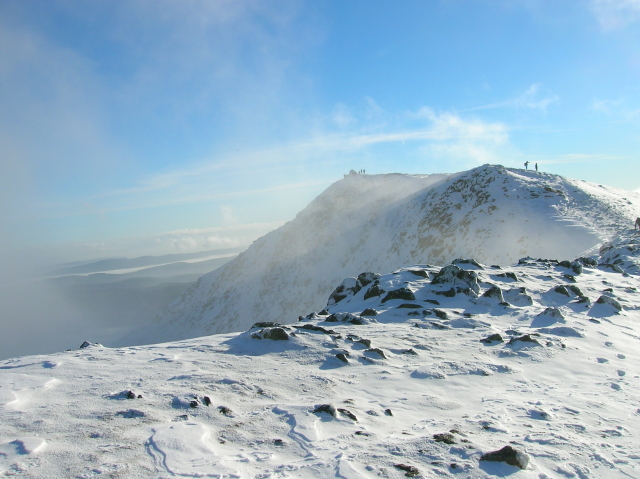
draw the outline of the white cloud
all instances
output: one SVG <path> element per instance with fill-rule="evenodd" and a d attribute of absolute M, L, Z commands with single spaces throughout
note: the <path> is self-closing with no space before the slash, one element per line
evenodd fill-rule
<path fill-rule="evenodd" d="M 178 253 L 189 253 L 215 249 L 246 247 L 258 238 L 281 226 L 285 222 L 242 224 L 208 228 L 176 230 L 148 236 L 124 237 L 101 241 L 90 241 L 69 243 L 51 246 L 47 248 L 47 254 L 57 262 L 112 257 L 134 257 L 144 255 L 160 255 Z"/>
<path fill-rule="evenodd" d="M 541 85 L 539 82 L 530 86 L 521 94 L 516 97 L 500 102 L 480 106 L 468 109 L 465 111 L 483 110 L 501 108 L 526 108 L 539 110 L 545 112 L 548 106 L 559 101 L 559 97 L 556 95 L 548 96 L 541 98 L 539 96 Z"/>
<path fill-rule="evenodd" d="M 591 8 L 597 19 L 601 27 L 604 31 L 608 31 L 625 28 L 635 22 L 640 21 L 640 0 L 591 0 Z"/>

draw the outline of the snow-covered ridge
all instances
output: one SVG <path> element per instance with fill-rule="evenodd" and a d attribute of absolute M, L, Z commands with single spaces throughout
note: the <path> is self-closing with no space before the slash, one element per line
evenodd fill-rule
<path fill-rule="evenodd" d="M 0 361 L 0 474 L 32 478 L 109 476 L 135 478 L 157 477 L 366 478 L 439 477 L 544 479 L 562 477 L 599 479 L 639 477 L 638 431 L 640 427 L 640 355 L 639 342 L 640 234 L 624 230 L 595 256 L 566 261 L 526 257 L 513 266 L 497 267 L 463 258 L 441 268 L 424 264 L 409 265 L 384 275 L 365 273 L 346 280 L 330 296 L 326 310 L 307 314 L 292 325 L 266 323 L 258 314 L 245 332 L 142 347 L 108 349 L 92 343 L 77 351 Z M 504 447 L 511 448 L 514 465 L 492 460 Z"/>
<path fill-rule="evenodd" d="M 122 345 L 152 343 L 246 329 L 254 317 L 285 323 L 295 320 L 291 312 L 320 309 L 328 295 L 344 277 L 354 276 L 363 271 L 389 271 L 401 264 L 444 264 L 458 257 L 473 257 L 486 264 L 511 264 L 522 256 L 570 258 L 608 239 L 620 225 L 631 224 L 640 211 L 640 198 L 636 193 L 604 187 L 549 174 L 485 165 L 469 171 L 448 175 L 353 175 L 333 184 L 290 222 L 256 241 L 249 249 L 218 270 L 202 277 L 196 285 L 168 307 L 162 315 L 124 339 Z"/>

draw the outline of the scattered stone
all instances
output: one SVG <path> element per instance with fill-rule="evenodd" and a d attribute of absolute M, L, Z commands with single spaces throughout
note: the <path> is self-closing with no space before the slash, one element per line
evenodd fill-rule
<path fill-rule="evenodd" d="M 346 416 L 352 420 L 356 422 L 358 421 L 356 416 L 351 412 L 347 409 L 343 408 L 338 408 L 337 410 L 342 414 Z"/>
<path fill-rule="evenodd" d="M 440 305 L 440 304 L 437 300 L 427 299 L 426 298 L 425 302 L 436 305 Z"/>
<path fill-rule="evenodd" d="M 473 259 L 456 259 L 452 261 L 452 264 L 469 264 L 474 266 L 478 268 L 479 269 L 484 269 L 478 262 Z"/>
<path fill-rule="evenodd" d="M 232 414 L 232 413 L 231 409 L 225 406 L 220 406 L 217 408 L 220 413 L 226 416 L 228 416 Z"/>
<path fill-rule="evenodd" d="M 444 267 L 439 271 L 431 282 L 432 285 L 443 284 L 448 284 L 459 285 L 471 289 L 477 294 L 479 293 L 478 276 L 474 271 L 467 271 L 461 269 L 455 265 L 451 264 Z"/>
<path fill-rule="evenodd" d="M 330 416 L 336 417 L 336 413 L 337 415 L 336 409 L 333 405 L 329 404 L 321 404 L 323 405 L 316 406 L 316 407 L 313 411 L 314 414 L 322 413 L 326 413 L 332 415 Z"/>
<path fill-rule="evenodd" d="M 129 399 L 135 399 L 136 397 L 135 393 L 132 392 L 134 391 L 128 391 L 126 394 L 126 398 Z"/>
<path fill-rule="evenodd" d="M 272 322 L 258 322 L 253 324 L 253 325 L 250 329 L 266 328 L 275 327 L 281 327 L 282 325 L 278 323 Z"/>
<path fill-rule="evenodd" d="M 456 444 L 455 437 L 450 433 L 440 433 L 438 434 L 434 434 L 433 437 L 436 443 L 437 442 L 442 442 L 446 444 Z"/>
<path fill-rule="evenodd" d="M 417 352 L 415 350 L 411 349 L 401 350 L 401 354 L 413 355 L 417 355 Z"/>
<path fill-rule="evenodd" d="M 336 332 L 332 330 L 324 328 L 323 327 L 310 324 L 304 324 L 306 325 L 298 326 L 294 326 L 295 328 L 313 331 L 317 331 L 326 334 L 336 334 Z"/>
<path fill-rule="evenodd" d="M 417 304 L 408 303 L 404 303 L 400 305 L 399 304 L 398 308 L 413 309 L 419 309 L 423 307 Z"/>
<path fill-rule="evenodd" d="M 516 344 L 517 341 L 526 342 L 530 342 L 535 344 L 540 345 L 539 341 L 538 341 L 534 338 L 532 338 L 532 335 L 527 334 L 519 337 L 515 337 L 510 339 L 508 343 L 509 344 Z"/>
<path fill-rule="evenodd" d="M 482 297 L 495 299 L 500 301 L 498 302 L 504 302 L 502 291 L 498 286 L 494 285 L 488 289 L 488 290 L 483 293 Z"/>
<path fill-rule="evenodd" d="M 411 273 L 417 276 L 424 278 L 429 278 L 429 275 L 427 271 L 423 270 L 407 270 Z"/>
<path fill-rule="evenodd" d="M 367 349 L 363 352 L 368 353 L 373 353 L 378 355 L 383 359 L 387 359 L 384 353 L 381 349 L 377 348 L 369 348 L 371 349 Z"/>
<path fill-rule="evenodd" d="M 120 411 L 115 414 L 124 418 L 134 418 L 145 417 L 145 413 L 141 411 L 134 409 L 129 409 L 126 411 Z"/>
<path fill-rule="evenodd" d="M 571 266 L 571 262 L 567 260 L 563 260 L 558 263 L 559 266 L 566 268 L 570 268 Z"/>
<path fill-rule="evenodd" d="M 574 285 L 570 285 L 566 287 L 568 288 L 567 289 L 574 293 L 577 296 L 583 298 L 581 297 L 585 297 L 585 296 L 579 287 Z"/>
<path fill-rule="evenodd" d="M 384 303 L 387 301 L 395 299 L 410 300 L 408 301 L 415 300 L 415 296 L 411 290 L 405 287 L 399 289 L 390 291 L 387 294 L 382 300 L 381 302 Z"/>
<path fill-rule="evenodd" d="M 516 449 L 508 445 L 497 451 L 489 452 L 480 457 L 480 461 L 503 462 L 517 467 L 521 469 L 526 469 L 529 462 L 529 457 L 527 454 Z"/>
<path fill-rule="evenodd" d="M 480 342 L 487 344 L 489 344 L 493 342 L 504 342 L 504 340 L 500 334 L 496 333 L 480 340 Z"/>
<path fill-rule="evenodd" d="M 420 475 L 419 471 L 416 467 L 408 465 L 402 464 L 395 464 L 394 467 L 403 471 L 405 471 L 405 477 L 414 477 Z"/>
<path fill-rule="evenodd" d="M 593 268 L 597 266 L 598 265 L 597 260 L 596 260 L 592 258 L 581 257 L 576 259 L 576 261 L 587 267 L 591 267 Z"/>
<path fill-rule="evenodd" d="M 506 279 L 510 279 L 514 281 L 518 281 L 518 278 L 516 274 L 512 272 L 507 272 L 505 273 L 500 273 L 496 275 L 495 276 Z"/>
<path fill-rule="evenodd" d="M 203 401 L 205 405 L 207 407 L 211 405 L 211 400 L 208 396 L 204 396 Z"/>
<path fill-rule="evenodd" d="M 597 265 L 600 267 L 606 268 L 610 269 L 615 272 L 620 273 L 624 273 L 624 271 L 618 265 L 614 264 L 613 264 L 602 263 Z"/>
<path fill-rule="evenodd" d="M 84 341 L 80 346 L 79 349 L 84 349 L 90 347 L 104 347 L 102 344 L 98 343 L 92 343 L 88 341 Z"/>
<path fill-rule="evenodd" d="M 577 282 L 577 281 L 573 275 L 567 274 L 563 274 L 562 276 L 567 280 L 570 282 L 574 283 Z"/>
<path fill-rule="evenodd" d="M 561 285 L 554 288 L 553 287 L 553 291 L 559 294 L 560 294 L 564 295 L 568 297 L 570 296 L 568 291 L 566 287 L 563 285 Z"/>
<path fill-rule="evenodd" d="M 289 336 L 285 330 L 281 327 L 268 327 L 250 335 L 253 339 L 257 339 L 282 340 L 289 340 Z"/>
<path fill-rule="evenodd" d="M 583 272 L 583 267 L 581 263 L 577 261 L 573 261 L 572 263 L 571 261 L 570 267 L 575 274 L 578 275 L 582 274 Z"/>
<path fill-rule="evenodd" d="M 189 403 L 190 407 L 193 408 L 197 408 L 199 404 L 200 403 L 196 400 L 191 400 Z"/>
<path fill-rule="evenodd" d="M 377 314 L 378 314 L 376 310 L 372 308 L 368 308 L 361 312 L 360 315 L 361 316 L 377 316 Z"/>
<path fill-rule="evenodd" d="M 435 291 L 434 293 L 437 295 L 439 295 L 447 297 L 455 297 L 456 293 L 456 289 L 452 287 L 448 290 L 444 291 Z"/>
<path fill-rule="evenodd" d="M 601 295 L 596 302 L 596 304 L 604 304 L 609 305 L 616 309 L 617 311 L 621 311 L 622 307 L 618 301 L 611 297 L 606 295 Z"/>
<path fill-rule="evenodd" d="M 377 280 L 366 292 L 364 296 L 365 301 L 366 300 L 373 297 L 381 296 L 386 292 L 381 288 L 380 288 L 377 282 Z"/>
<path fill-rule="evenodd" d="M 367 339 L 358 339 L 358 340 L 354 342 L 357 343 L 362 344 L 368 348 L 372 347 L 371 346 L 371 340 Z"/>
<path fill-rule="evenodd" d="M 281 439 L 275 439 L 274 441 L 274 445 L 277 446 L 284 446 L 285 444 L 285 442 Z"/>
<path fill-rule="evenodd" d="M 336 358 L 345 363 L 349 363 L 349 362 L 346 355 L 343 353 L 338 353 L 337 355 L 336 353 Z"/>
<path fill-rule="evenodd" d="M 393 414 L 391 410 L 392 409 L 385 409 L 384 411 L 385 415 L 389 416 L 393 416 Z"/>
<path fill-rule="evenodd" d="M 368 432 L 362 431 L 357 431 L 356 430 L 355 435 L 366 436 L 371 436 L 372 434 Z"/>
<path fill-rule="evenodd" d="M 318 315 L 323 316 L 325 316 L 329 314 L 327 309 L 326 308 L 324 309 L 318 313 Z"/>

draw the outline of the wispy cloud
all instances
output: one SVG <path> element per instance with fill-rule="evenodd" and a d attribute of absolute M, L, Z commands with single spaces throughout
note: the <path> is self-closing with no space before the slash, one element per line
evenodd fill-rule
<path fill-rule="evenodd" d="M 640 21 L 640 0 L 591 0 L 591 8 L 601 27 L 604 31 L 608 31 L 626 28 L 633 23 Z"/>
<path fill-rule="evenodd" d="M 544 111 L 548 108 L 548 106 L 559 101 L 559 97 L 555 95 L 543 97 L 539 96 L 541 84 L 537 83 L 532 85 L 519 96 L 503 101 L 480 106 L 464 110 L 465 111 L 483 110 L 501 108 L 525 108 Z"/>
<path fill-rule="evenodd" d="M 621 121 L 631 121 L 640 118 L 640 109 L 636 109 L 630 108 L 628 103 L 621 99 L 616 100 L 595 100 L 590 108 L 595 111 Z"/>

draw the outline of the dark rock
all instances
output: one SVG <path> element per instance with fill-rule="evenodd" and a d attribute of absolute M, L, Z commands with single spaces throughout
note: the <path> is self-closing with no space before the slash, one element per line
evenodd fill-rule
<path fill-rule="evenodd" d="M 371 436 L 371 433 L 363 431 L 357 431 L 353 434 L 357 435 L 364 436 Z"/>
<path fill-rule="evenodd" d="M 381 288 L 380 288 L 376 281 L 366 292 L 364 296 L 365 301 L 366 300 L 373 297 L 381 296 L 386 292 Z"/>
<path fill-rule="evenodd" d="M 570 268 L 571 266 L 571 262 L 567 260 L 563 260 L 558 263 L 559 266 L 566 268 Z"/>
<path fill-rule="evenodd" d="M 622 307 L 618 301 L 611 297 L 606 295 L 601 295 L 596 302 L 596 304 L 606 304 L 611 306 L 617 310 L 617 311 L 621 311 Z"/>
<path fill-rule="evenodd" d="M 579 297 L 583 297 L 585 296 L 581 290 L 580 289 L 580 288 L 574 285 L 571 285 L 567 286 L 567 289 L 572 292 L 577 296 Z"/>
<path fill-rule="evenodd" d="M 145 413 L 141 411 L 134 409 L 130 409 L 126 411 L 120 411 L 115 414 L 124 418 L 134 418 L 145 417 Z"/>
<path fill-rule="evenodd" d="M 490 267 L 493 269 L 502 269 L 500 265 L 491 265 Z"/>
<path fill-rule="evenodd" d="M 570 282 L 574 283 L 577 282 L 577 281 L 573 275 L 567 274 L 563 274 L 562 276 L 567 280 Z"/>
<path fill-rule="evenodd" d="M 197 408 L 199 404 L 200 403 L 196 400 L 191 400 L 189 404 L 191 408 Z"/>
<path fill-rule="evenodd" d="M 437 295 L 439 295 L 447 297 L 454 297 L 456 294 L 456 289 L 452 287 L 448 290 L 444 291 L 435 291 L 434 293 Z"/>
<path fill-rule="evenodd" d="M 205 405 L 207 407 L 211 405 L 211 400 L 208 396 L 204 396 L 203 401 Z"/>
<path fill-rule="evenodd" d="M 508 343 L 509 344 L 516 344 L 517 341 L 534 343 L 538 345 L 540 345 L 540 343 L 534 338 L 532 338 L 532 336 L 528 334 L 519 337 L 515 337 L 510 339 Z"/>
<path fill-rule="evenodd" d="M 377 316 L 377 314 L 378 314 L 376 310 L 372 308 L 368 308 L 361 312 L 360 315 L 361 316 Z"/>
<path fill-rule="evenodd" d="M 437 305 L 441 305 L 440 304 L 437 300 L 427 299 L 424 301 L 427 302 L 431 304 Z"/>
<path fill-rule="evenodd" d="M 358 421 L 356 416 L 351 412 L 347 409 L 343 408 L 338 408 L 338 411 L 342 414 L 348 417 L 352 420 L 357 422 Z"/>
<path fill-rule="evenodd" d="M 442 442 L 446 444 L 454 444 L 456 443 L 455 438 L 452 433 L 440 433 L 438 434 L 434 434 L 433 437 L 436 443 L 437 442 Z"/>
<path fill-rule="evenodd" d="M 220 406 L 217 408 L 220 413 L 226 416 L 228 416 L 232 414 L 232 413 L 231 409 L 225 406 Z"/>
<path fill-rule="evenodd" d="M 409 300 L 407 301 L 415 300 L 415 296 L 411 290 L 405 287 L 395 290 L 389 291 L 385 297 L 383 298 L 381 302 L 384 303 L 387 301 L 396 299 Z"/>
<path fill-rule="evenodd" d="M 429 278 L 428 272 L 424 270 L 409 270 L 409 272 L 417 276 L 424 278 Z"/>
<path fill-rule="evenodd" d="M 385 415 L 389 416 L 393 416 L 393 414 L 391 410 L 392 409 L 385 409 L 384 411 Z"/>
<path fill-rule="evenodd" d="M 502 291 L 498 286 L 492 285 L 488 290 L 483 293 L 482 297 L 495 299 L 500 301 L 498 302 L 504 302 Z"/>
<path fill-rule="evenodd" d="M 285 442 L 281 439 L 275 439 L 274 441 L 274 445 L 277 446 L 284 446 L 285 444 Z"/>
<path fill-rule="evenodd" d="M 394 467 L 403 471 L 405 471 L 405 477 L 414 477 L 420 475 L 419 471 L 416 467 L 408 465 L 402 464 L 395 464 Z"/>
<path fill-rule="evenodd" d="M 318 313 L 318 315 L 323 316 L 325 316 L 329 314 L 327 309 L 324 309 Z"/>
<path fill-rule="evenodd" d="M 577 261 L 573 261 L 570 266 L 573 272 L 577 275 L 579 275 L 583 273 L 583 267 L 581 263 Z"/>
<path fill-rule="evenodd" d="M 419 309 L 423 307 L 417 304 L 408 303 L 404 303 L 400 305 L 399 304 L 398 308 L 413 309 Z"/>
<path fill-rule="evenodd" d="M 324 328 L 323 327 L 310 324 L 304 324 L 306 325 L 298 326 L 294 326 L 295 328 L 313 331 L 317 331 L 326 334 L 336 334 L 336 332 L 332 330 Z"/>
<path fill-rule="evenodd" d="M 368 348 L 372 347 L 371 346 L 371 340 L 367 339 L 360 339 L 354 342 L 362 344 Z"/>
<path fill-rule="evenodd" d="M 494 342 L 504 342 L 504 340 L 500 334 L 496 333 L 491 335 L 486 338 L 481 339 L 480 342 L 487 344 Z"/>
<path fill-rule="evenodd" d="M 511 272 L 508 272 L 504 273 L 500 273 L 495 276 L 503 278 L 507 279 L 510 279 L 514 281 L 518 281 L 518 278 L 515 273 Z"/>
<path fill-rule="evenodd" d="M 128 391 L 126 394 L 126 398 L 129 399 L 135 399 L 136 397 L 135 393 L 132 392 L 134 391 Z"/>
<path fill-rule="evenodd" d="M 138 399 L 142 399 L 143 397 L 140 393 L 137 397 Z"/>
<path fill-rule="evenodd" d="M 337 355 L 336 353 L 336 358 L 345 363 L 347 363 L 349 362 L 346 355 L 343 353 L 338 353 Z"/>
<path fill-rule="evenodd" d="M 448 284 L 457 285 L 468 288 L 474 291 L 476 294 L 479 293 L 478 276 L 474 271 L 469 271 L 463 270 L 452 264 L 444 267 L 439 271 L 431 282 L 431 284 L 437 285 L 438 284 Z"/>
<path fill-rule="evenodd" d="M 446 312 L 439 309 L 433 309 L 429 311 L 431 311 L 440 319 L 445 320 L 449 317 L 448 316 Z"/>
<path fill-rule="evenodd" d="M 521 469 L 526 469 L 529 461 L 529 457 L 527 454 L 516 449 L 508 445 L 497 451 L 489 452 L 480 457 L 480 461 L 504 462 L 510 465 L 515 466 Z"/>
<path fill-rule="evenodd" d="M 401 351 L 401 354 L 413 355 L 417 355 L 417 352 L 415 350 L 411 349 L 408 349 Z"/>
<path fill-rule="evenodd" d="M 323 405 L 316 406 L 316 407 L 313 411 L 314 414 L 323 413 L 323 412 L 329 414 L 334 417 L 336 417 L 337 411 L 336 413 L 336 409 L 333 405 L 329 404 L 321 404 Z"/>
<path fill-rule="evenodd" d="M 452 264 L 470 264 L 477 267 L 479 269 L 484 269 L 478 262 L 473 259 L 456 259 L 452 261 Z"/>
<path fill-rule="evenodd" d="M 592 258 L 581 257 L 575 260 L 579 262 L 583 265 L 587 267 L 596 267 L 598 263 L 597 262 L 596 260 Z"/>
<path fill-rule="evenodd" d="M 383 358 L 383 359 L 387 359 L 384 353 L 381 349 L 377 348 L 369 348 L 371 349 L 367 349 L 363 352 L 368 353 L 373 353 L 377 354 Z"/>
<path fill-rule="evenodd" d="M 618 273 L 624 273 L 624 271 L 619 266 L 615 264 L 602 263 L 598 265 L 598 266 L 606 268 Z"/>
<path fill-rule="evenodd" d="M 258 322 L 253 324 L 253 325 L 250 329 L 264 328 L 275 327 L 281 327 L 282 325 L 278 323 L 272 322 Z"/>
<path fill-rule="evenodd" d="M 289 336 L 283 328 L 279 327 L 274 327 L 272 328 L 266 328 L 259 331 L 255 333 L 250 336 L 254 339 L 284 340 L 288 340 Z"/>
<path fill-rule="evenodd" d="M 567 289 L 564 285 L 561 285 L 554 288 L 553 287 L 553 291 L 559 294 L 565 295 L 565 296 L 569 297 L 569 293 Z"/>

